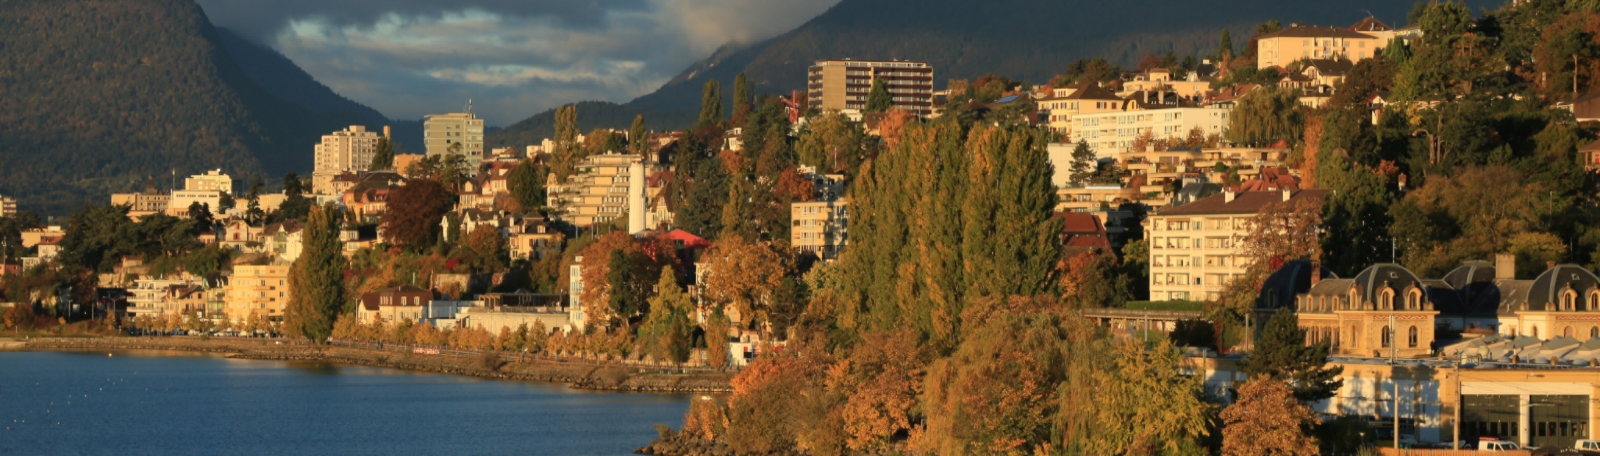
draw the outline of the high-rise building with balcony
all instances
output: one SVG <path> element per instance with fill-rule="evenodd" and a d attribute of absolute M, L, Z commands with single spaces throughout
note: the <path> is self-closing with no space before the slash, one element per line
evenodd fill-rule
<path fill-rule="evenodd" d="M 347 172 L 358 172 L 368 170 L 381 138 L 376 132 L 368 131 L 364 126 L 353 125 L 346 129 L 322 136 L 321 140 L 315 147 L 313 182 L 313 192 L 320 194 L 333 194 L 331 183 L 335 176 Z M 389 128 L 385 127 L 383 138 L 388 136 Z"/>
<path fill-rule="evenodd" d="M 910 111 L 920 116 L 932 114 L 934 85 L 933 69 L 926 62 L 861 60 L 821 60 L 810 67 L 808 73 L 808 106 L 823 110 L 862 110 L 875 81 L 882 79 L 893 98 L 892 108 Z"/>
<path fill-rule="evenodd" d="M 426 115 L 424 123 L 424 142 L 426 155 L 431 157 L 452 153 L 467 155 L 469 163 L 475 165 L 484 155 L 484 121 L 468 111 L 467 113 L 454 113 Z M 452 151 L 452 145 L 460 144 L 459 152 Z"/>

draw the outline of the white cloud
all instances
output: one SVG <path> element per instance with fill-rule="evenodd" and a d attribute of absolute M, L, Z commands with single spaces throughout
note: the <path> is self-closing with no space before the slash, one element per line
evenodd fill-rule
<path fill-rule="evenodd" d="M 767 38 L 792 29 L 835 4 L 839 0 L 646 0 L 642 3 L 601 3 L 603 11 L 582 14 L 554 11 L 549 14 L 503 5 L 482 5 L 434 10 L 370 11 L 364 16 L 339 13 L 336 7 L 349 6 L 350 0 L 329 0 L 327 10 L 318 10 L 319 1 L 294 3 L 303 10 L 290 14 L 267 42 L 335 91 L 399 119 L 414 119 L 430 113 L 456 109 L 469 98 L 490 124 L 505 125 L 557 105 L 584 100 L 626 101 L 652 91 L 684 68 L 730 41 L 748 42 Z"/>

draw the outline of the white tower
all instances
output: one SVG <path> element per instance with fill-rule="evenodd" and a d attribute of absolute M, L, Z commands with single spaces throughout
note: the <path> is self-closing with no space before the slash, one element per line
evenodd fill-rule
<path fill-rule="evenodd" d="M 645 169 L 642 160 L 632 162 L 629 171 L 628 212 L 628 230 L 630 234 L 636 234 L 647 229 L 646 222 Z"/>

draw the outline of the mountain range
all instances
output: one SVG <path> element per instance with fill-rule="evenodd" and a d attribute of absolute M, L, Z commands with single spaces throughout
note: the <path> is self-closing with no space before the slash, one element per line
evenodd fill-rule
<path fill-rule="evenodd" d="M 261 176 L 273 187 L 285 172 L 309 173 L 313 145 L 321 135 L 352 125 L 391 126 L 402 149 L 421 152 L 421 121 L 392 121 L 376 110 L 337 94 L 273 49 L 211 24 L 194 0 L 10 0 L 0 5 L 0 193 L 18 198 L 25 209 L 48 215 L 69 214 L 87 203 L 108 201 L 108 193 L 174 185 L 175 176 L 218 168 L 246 180 Z M 973 78 L 990 72 L 1041 83 L 1076 59 L 1101 57 L 1129 67 L 1145 54 L 1210 55 L 1223 28 L 1233 31 L 1235 47 L 1242 47 L 1255 24 L 1270 20 L 1345 26 L 1369 15 L 1399 26 L 1411 5 L 1391 0 L 1325 2 L 1266 0 L 1127 0 L 1120 2 L 1009 0 L 844 0 L 790 32 L 752 43 L 729 43 L 656 89 L 627 103 L 583 102 L 578 107 L 579 128 L 627 127 L 635 115 L 645 115 L 647 126 L 656 130 L 685 128 L 696 119 L 702 85 L 715 78 L 730 97 L 735 74 L 746 73 L 759 93 L 786 94 L 803 88 L 806 68 L 816 60 L 834 58 L 922 60 L 934 66 L 936 79 Z M 532 145 L 552 135 L 554 115 L 547 111 L 487 134 L 489 147 Z"/>

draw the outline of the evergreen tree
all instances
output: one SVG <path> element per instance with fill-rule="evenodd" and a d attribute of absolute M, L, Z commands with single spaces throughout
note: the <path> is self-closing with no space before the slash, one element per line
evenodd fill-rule
<path fill-rule="evenodd" d="M 871 88 L 864 106 L 864 112 L 875 113 L 887 112 L 893 106 L 893 100 L 884 79 L 875 79 Z"/>
<path fill-rule="evenodd" d="M 1297 399 L 1304 402 L 1312 402 L 1333 397 L 1342 385 L 1339 375 L 1342 371 L 1341 367 L 1325 368 L 1330 349 L 1327 341 L 1306 345 L 1306 330 L 1299 328 L 1296 315 L 1289 308 L 1279 308 L 1260 331 L 1259 339 L 1255 342 L 1253 352 L 1241 362 L 1240 369 L 1253 378 L 1260 376 L 1268 376 L 1288 383 Z"/>
<path fill-rule="evenodd" d="M 746 75 L 741 72 L 736 76 L 734 84 L 732 122 L 734 126 L 743 126 L 752 107 L 751 103 L 754 97 Z"/>
<path fill-rule="evenodd" d="M 546 200 L 544 179 L 545 173 L 533 164 L 533 159 L 525 159 L 509 174 L 507 183 L 511 194 L 522 211 L 526 213 L 545 205 Z"/>
<path fill-rule="evenodd" d="M 387 170 L 393 168 L 394 151 L 392 141 L 387 137 L 380 137 L 377 142 L 372 160 L 369 166 L 369 170 Z"/>
<path fill-rule="evenodd" d="M 643 156 L 649 154 L 652 148 L 650 144 L 649 133 L 645 126 L 642 114 L 635 116 L 629 131 L 628 142 L 628 149 L 630 154 L 639 155 Z"/>
<path fill-rule="evenodd" d="M 695 307 L 692 298 L 678 286 L 673 268 L 669 266 L 663 268 L 660 278 L 656 286 L 658 294 L 649 300 L 650 305 L 647 318 L 641 329 L 641 335 L 647 345 L 648 353 L 658 361 L 668 360 L 680 364 L 688 360 L 691 347 L 694 325 L 689 316 Z"/>
<path fill-rule="evenodd" d="M 695 125 L 696 129 L 707 126 L 713 126 L 720 125 L 723 116 L 722 109 L 722 98 L 719 81 L 713 79 L 706 82 L 703 91 L 702 106 L 698 120 Z"/>
<path fill-rule="evenodd" d="M 1095 173 L 1098 163 L 1098 159 L 1085 140 L 1080 140 L 1071 155 L 1071 161 L 1069 167 L 1070 174 L 1069 178 L 1072 183 L 1076 185 L 1086 185 Z"/>
<path fill-rule="evenodd" d="M 578 162 L 582 160 L 585 150 L 577 142 L 579 131 L 576 121 L 576 106 L 568 105 L 557 109 L 556 113 L 555 134 L 550 171 L 554 174 L 558 182 L 566 182 L 567 177 L 575 173 Z"/>
<path fill-rule="evenodd" d="M 339 211 L 331 204 L 312 208 L 303 231 L 303 252 L 291 267 L 288 287 L 290 295 L 285 314 L 284 329 L 287 334 L 310 339 L 313 343 L 321 344 L 330 336 L 337 316 L 347 306 L 343 279 L 347 261 L 343 254 L 343 245 L 339 240 Z"/>
<path fill-rule="evenodd" d="M 607 298 L 610 310 L 620 321 L 625 322 L 639 310 L 633 274 L 634 269 L 633 264 L 627 253 L 622 249 L 616 249 L 611 252 L 607 266 L 606 277 L 608 288 Z"/>
<path fill-rule="evenodd" d="M 698 161 L 693 170 L 693 183 L 687 193 L 687 198 L 675 215 L 677 225 L 702 237 L 712 239 L 722 231 L 722 208 L 728 201 L 729 179 L 719 159 L 712 158 Z"/>
<path fill-rule="evenodd" d="M 213 224 L 213 216 L 210 211 L 208 206 L 198 201 L 194 201 L 187 209 L 187 217 L 195 222 L 195 232 L 192 234 L 198 234 L 210 231 Z"/>
<path fill-rule="evenodd" d="M 302 197 L 304 190 L 303 183 L 295 172 L 287 172 L 283 178 L 284 194 L 287 199 L 292 199 Z"/>
<path fill-rule="evenodd" d="M 1234 55 L 1234 49 L 1231 37 L 1231 33 L 1228 29 L 1224 29 L 1221 33 L 1217 58 L 1220 60 L 1230 57 Z"/>
<path fill-rule="evenodd" d="M 249 187 L 247 195 L 248 205 L 247 204 L 246 218 L 252 223 L 259 222 L 262 218 L 264 213 L 260 206 L 259 197 L 262 190 L 263 184 L 262 180 L 259 175 L 253 178 Z"/>

